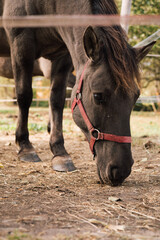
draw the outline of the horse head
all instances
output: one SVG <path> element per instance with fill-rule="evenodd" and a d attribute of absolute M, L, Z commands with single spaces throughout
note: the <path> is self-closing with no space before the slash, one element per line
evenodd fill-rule
<path fill-rule="evenodd" d="M 98 173 L 100 179 L 102 183 L 110 182 L 113 185 L 119 185 L 130 175 L 133 162 L 131 147 L 130 118 L 132 109 L 140 93 L 138 64 L 149 51 L 155 42 L 138 49 L 131 47 L 124 38 L 120 36 L 116 28 L 114 30 L 113 34 L 108 35 L 107 30 L 105 35 L 103 27 L 100 31 L 96 31 L 89 26 L 84 33 L 83 42 L 86 55 L 89 59 L 86 65 L 77 73 L 77 82 L 72 92 L 72 102 L 73 117 L 75 122 L 81 129 L 85 135 L 89 143 L 96 160 Z"/>

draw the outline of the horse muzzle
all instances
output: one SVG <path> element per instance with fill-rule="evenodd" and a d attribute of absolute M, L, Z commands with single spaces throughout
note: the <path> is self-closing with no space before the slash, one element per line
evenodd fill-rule
<path fill-rule="evenodd" d="M 126 178 L 130 175 L 132 166 L 133 164 L 133 159 L 131 159 L 130 164 L 120 166 L 117 164 L 113 164 L 112 162 L 108 163 L 107 167 L 102 167 L 102 165 L 97 163 L 97 167 L 98 173 L 101 183 L 108 183 L 112 185 L 113 186 L 118 186 L 122 184 Z"/>

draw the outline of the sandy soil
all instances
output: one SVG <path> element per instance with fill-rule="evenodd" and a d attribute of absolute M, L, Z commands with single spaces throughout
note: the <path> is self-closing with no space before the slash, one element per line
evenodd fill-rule
<path fill-rule="evenodd" d="M 0 239 L 7 239 L 11 240 L 20 239 L 42 239 L 46 240 L 55 239 L 61 240 L 66 239 L 88 240 L 95 239 L 109 239 L 113 240 L 118 239 L 147 239 L 160 240 L 160 148 L 158 144 L 148 144 L 147 148 L 143 145 L 152 139 L 146 138 L 138 138 L 133 140 L 133 154 L 135 161 L 131 176 L 124 182 L 122 186 L 114 187 L 100 184 L 96 170 L 96 166 L 89 149 L 88 144 L 82 137 L 65 135 L 66 147 L 71 155 L 74 163 L 77 167 L 77 171 L 70 173 L 58 173 L 53 171 L 51 167 L 51 161 L 52 155 L 49 149 L 48 141 L 49 137 L 47 133 L 40 133 L 31 135 L 31 140 L 43 162 L 39 163 L 24 163 L 17 160 L 16 149 L 14 142 L 14 133 L 7 135 L 1 134 L 0 139 Z"/>

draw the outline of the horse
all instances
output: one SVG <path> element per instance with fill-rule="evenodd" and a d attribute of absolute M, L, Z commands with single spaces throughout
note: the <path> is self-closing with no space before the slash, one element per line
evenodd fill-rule
<path fill-rule="evenodd" d="M 34 60 L 43 57 L 53 62 L 51 72 L 52 71 L 50 100 L 51 126 L 49 145 L 53 154 L 52 165 L 53 169 L 57 171 L 73 171 L 76 169 L 70 156 L 64 146 L 64 141 L 62 129 L 62 121 L 65 98 L 66 80 L 69 73 L 74 66 L 76 73 L 76 82 L 72 91 L 72 105 L 73 119 L 85 135 L 96 162 L 98 175 L 101 183 L 107 183 L 116 186 L 122 184 L 125 179 L 130 175 L 133 163 L 131 148 L 130 117 L 132 109 L 140 93 L 140 77 L 138 65 L 139 63 L 151 49 L 155 42 L 149 44 L 140 48 L 134 48 L 128 44 L 126 34 L 120 25 L 103 27 L 62 27 L 62 26 L 43 28 L 13 28 L 6 25 L 0 32 L 1 39 L 0 50 L 1 55 L 11 55 L 19 112 L 16 133 L 16 142 L 20 149 L 18 155 L 19 159 L 23 161 L 36 162 L 41 161 L 34 148 L 29 140 L 29 134 L 27 125 L 29 109 L 32 99 L 32 75 Z M 65 14 L 69 15 L 76 14 L 87 14 L 100 15 L 119 14 L 114 0 L 81 0 L 77 1 L 71 0 L 51 0 L 47 1 L 43 0 L 4 0 L 0 0 L 0 12 L 3 18 L 19 16 L 41 15 L 52 14 Z"/>

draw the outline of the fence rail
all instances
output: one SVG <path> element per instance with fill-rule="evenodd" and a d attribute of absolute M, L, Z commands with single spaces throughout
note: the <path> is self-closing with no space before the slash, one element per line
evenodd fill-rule
<path fill-rule="evenodd" d="M 136 103 L 160 103 L 160 95 L 156 95 L 158 96 L 143 96 L 139 97 Z"/>
<path fill-rule="evenodd" d="M 32 86 L 33 89 L 50 89 L 50 87 L 46 86 Z M 7 84 L 0 84 L 0 87 L 15 88 L 15 85 Z"/>
<path fill-rule="evenodd" d="M 130 16 L 110 15 L 38 15 L 36 16 L 18 16 L 10 18 L 6 18 L 2 17 L 0 19 L 0 27 L 5 27 L 3 26 L 12 27 L 48 27 L 61 26 L 68 27 L 73 26 L 75 27 L 80 26 L 87 27 L 88 25 L 97 26 L 101 26 L 118 25 L 122 24 L 123 25 L 127 24 L 132 25 L 156 25 L 160 26 L 160 15 L 134 15 Z"/>
<path fill-rule="evenodd" d="M 136 103 L 145 103 L 149 104 L 156 103 L 160 103 L 160 95 L 156 96 L 148 96 L 150 97 L 146 96 L 143 96 L 139 97 Z M 8 103 L 17 102 L 17 99 L 0 99 L 0 103 Z M 47 101 L 48 103 L 49 99 L 45 98 L 47 99 L 34 99 L 31 101 L 36 102 L 45 102 Z M 66 101 L 69 102 L 71 101 L 71 98 L 66 98 Z"/>

